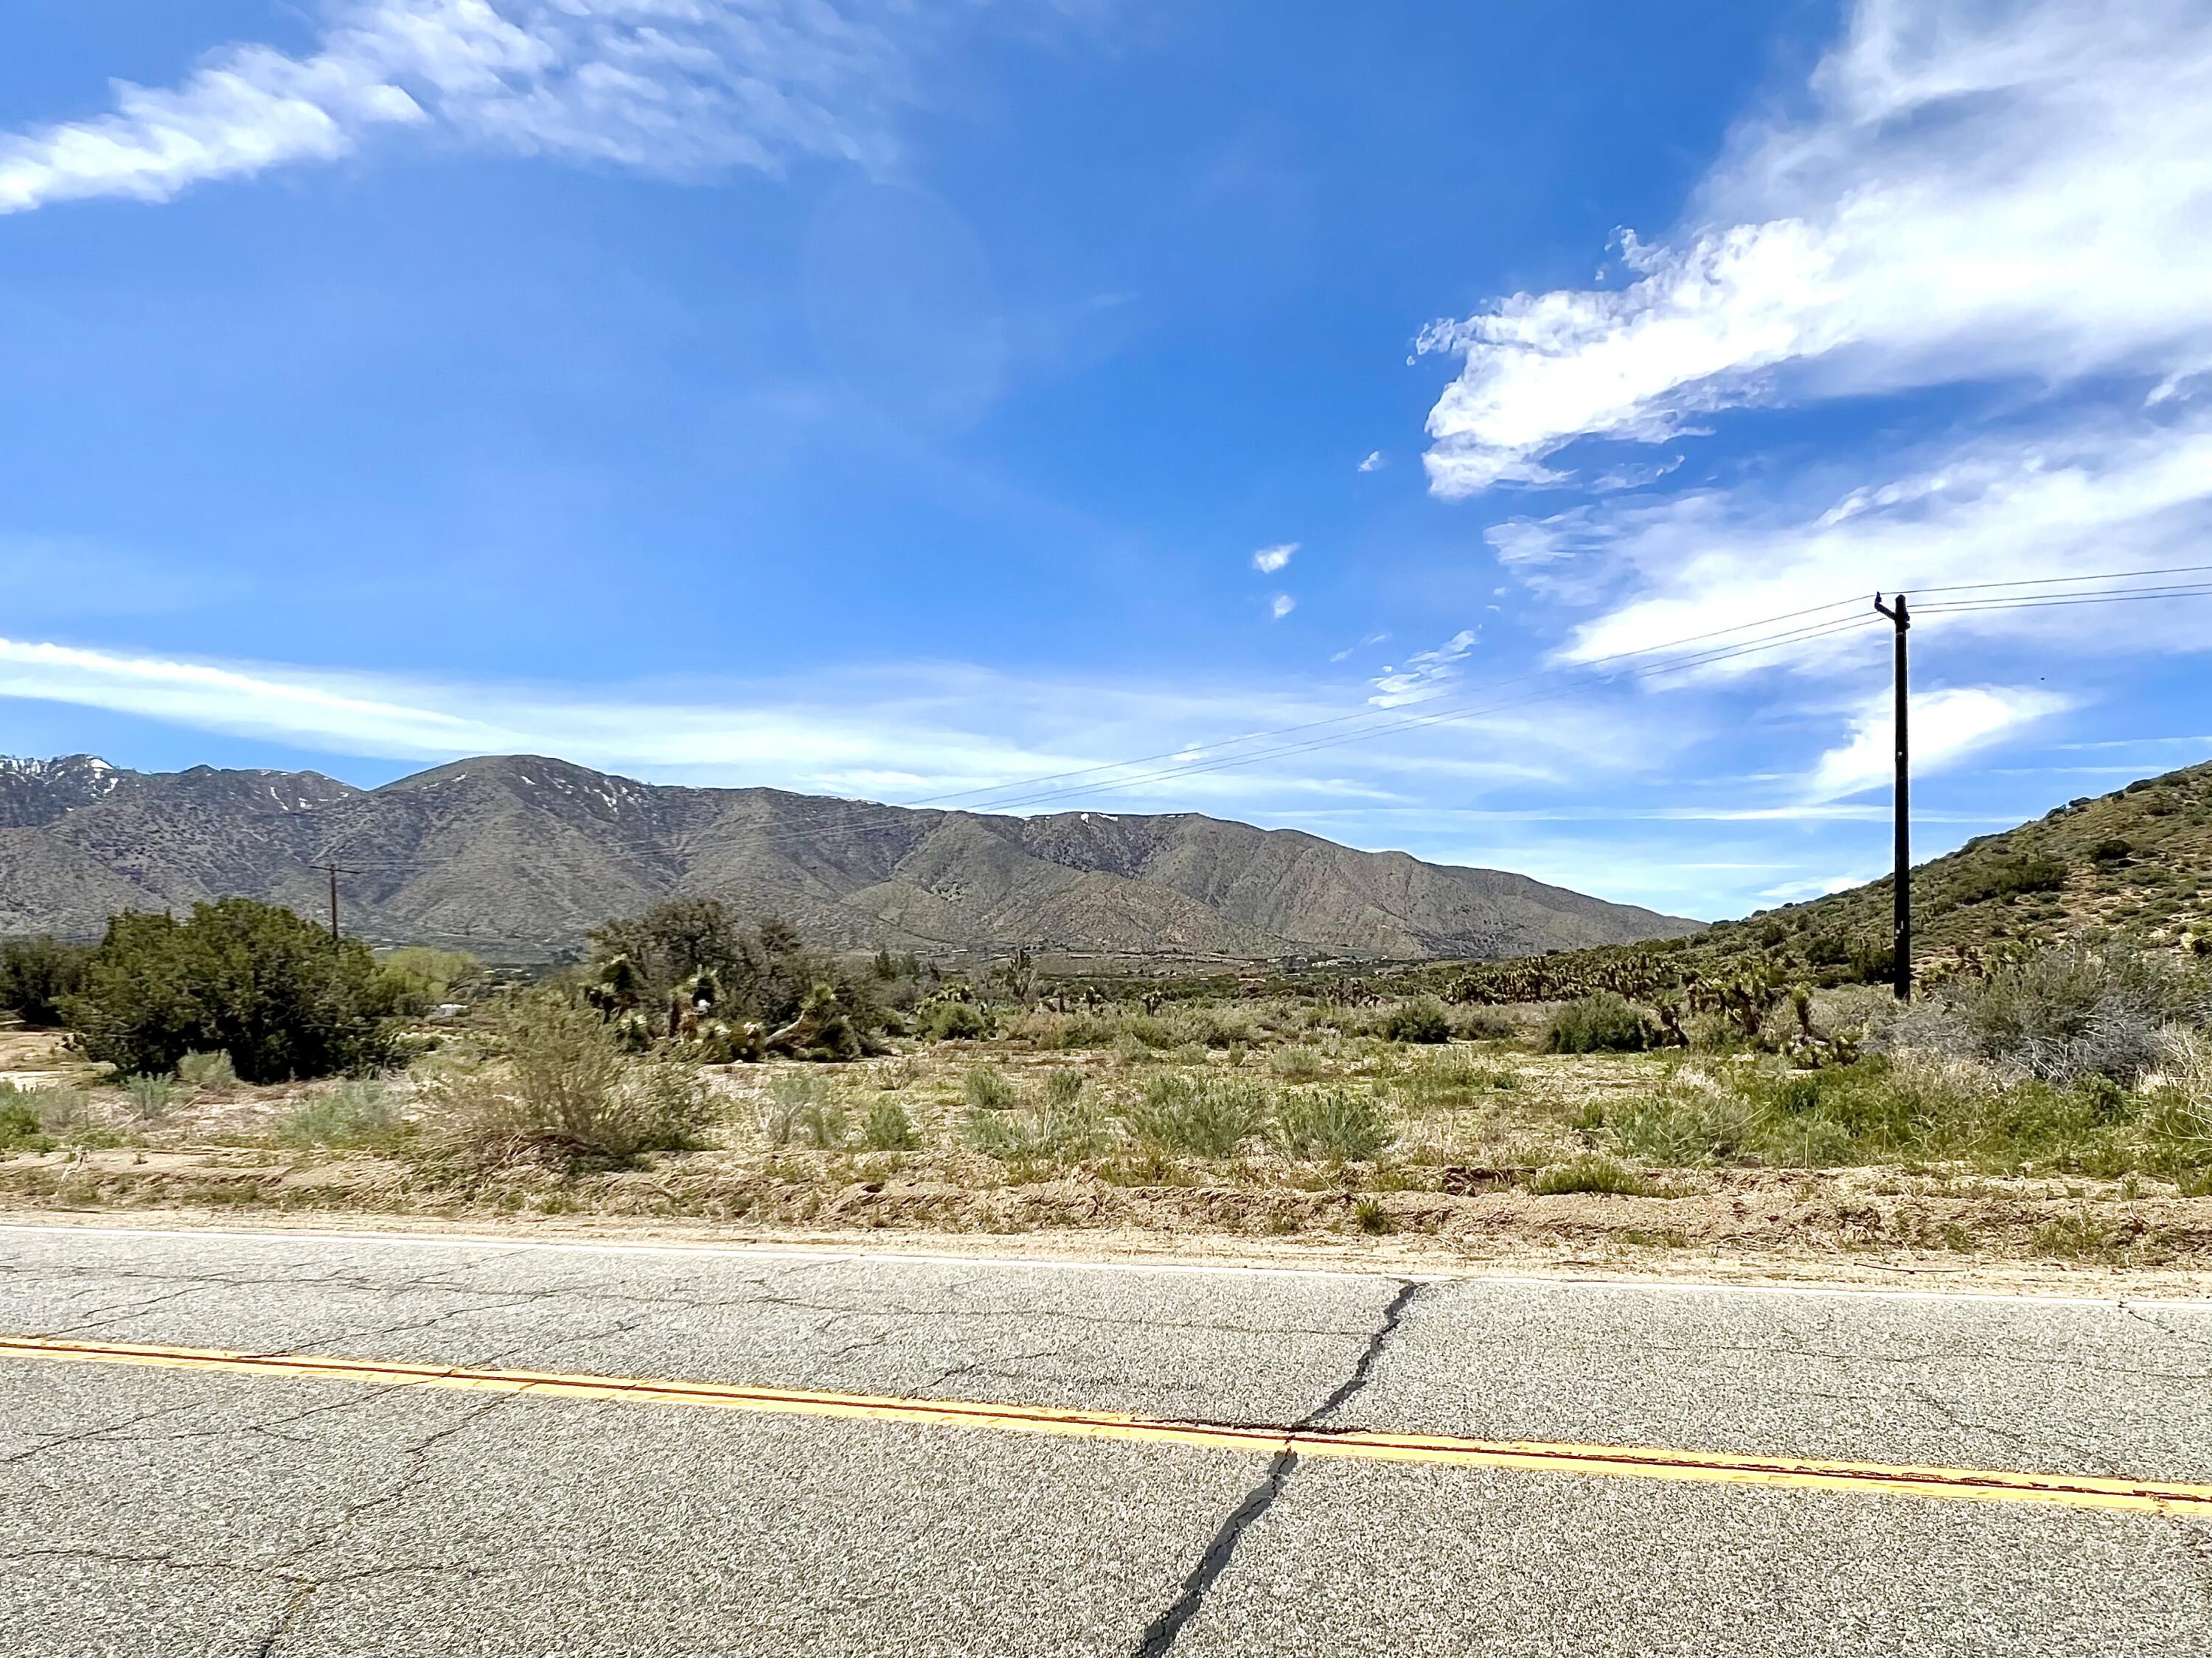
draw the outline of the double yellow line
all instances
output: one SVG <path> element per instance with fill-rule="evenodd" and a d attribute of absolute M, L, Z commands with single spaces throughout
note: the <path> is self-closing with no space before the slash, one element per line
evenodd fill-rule
<path fill-rule="evenodd" d="M 2160 1513 L 2212 1518 L 2212 1486 L 2068 1475 L 1742 1455 L 1647 1447 L 1484 1441 L 1461 1437 L 1273 1426 L 1219 1425 L 982 1400 L 938 1400 L 655 1379 L 417 1364 L 325 1356 L 249 1354 L 216 1350 L 0 1336 L 0 1357 L 436 1389 L 891 1422 L 918 1425 L 1183 1446 L 1195 1448 L 1591 1476 L 1608 1476 Z"/>

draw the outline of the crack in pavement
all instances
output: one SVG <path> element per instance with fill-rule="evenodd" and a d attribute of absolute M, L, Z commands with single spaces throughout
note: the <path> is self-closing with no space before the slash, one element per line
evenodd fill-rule
<path fill-rule="evenodd" d="M 1908 1382 L 1904 1388 L 1906 1394 L 1948 1424 L 1964 1432 L 1980 1432 L 2027 1455 L 2040 1456 L 2046 1445 L 2056 1445 L 2076 1457 L 2083 1467 L 2100 1468 L 2107 1466 L 2107 1459 L 2085 1445 L 2052 1431 L 2033 1434 L 1966 1418 L 1923 1386 Z"/>
<path fill-rule="evenodd" d="M 356 1581 L 363 1577 L 391 1575 L 401 1568 L 385 1568 L 323 1577 L 295 1570 L 301 1560 L 333 1546 L 368 1515 L 404 1500 L 428 1473 L 432 1455 L 446 1442 L 509 1402 L 513 1395 L 496 1395 L 480 1403 L 457 1419 L 431 1431 L 404 1448 L 405 1469 L 382 1493 L 348 1504 L 321 1533 L 281 1556 L 270 1570 L 270 1575 L 298 1586 L 272 1626 L 255 1649 L 255 1658 L 270 1658 L 295 1627 L 320 1589 L 331 1582 Z M 457 1566 L 434 1570 L 477 1574 L 477 1567 Z"/>
<path fill-rule="evenodd" d="M 2212 1349 L 2212 1337 L 2202 1337 L 2191 1334 L 2163 1321 L 2149 1312 L 2123 1301 L 2119 1304 L 2120 1310 L 2128 1316 L 2172 1339 L 2191 1345 Z"/>
<path fill-rule="evenodd" d="M 1158 1614 L 1141 1636 L 1134 1649 L 1135 1658 L 1161 1658 L 1172 1650 L 1184 1628 L 1202 1607 L 1208 1593 L 1231 1561 L 1245 1533 L 1267 1514 L 1285 1491 L 1300 1461 L 1295 1450 L 1285 1448 L 1272 1458 L 1267 1473 L 1220 1526 L 1173 1600 Z M 1312 1429 L 1357 1394 L 1365 1385 L 1386 1342 L 1399 1326 L 1412 1301 L 1425 1285 L 1420 1281 L 1399 1279 L 1397 1291 L 1387 1307 L 1351 1374 L 1322 1402 L 1292 1424 L 1291 1432 Z"/>
<path fill-rule="evenodd" d="M 659 1312 L 767 1307 L 827 1315 L 823 1331 L 844 1320 L 875 1320 L 889 1323 L 1014 1320 L 1063 1321 L 1086 1326 L 1267 1336 L 1352 1334 L 1350 1329 L 1209 1320 L 1181 1320 L 1084 1312 L 1057 1307 L 999 1304 L 946 1309 L 944 1306 L 868 1303 L 778 1292 L 780 1281 L 826 1271 L 839 1262 L 806 1263 L 739 1278 L 738 1293 L 702 1297 L 687 1287 L 703 1273 L 653 1291 L 623 1291 L 586 1280 L 507 1289 L 441 1281 L 450 1275 L 475 1272 L 517 1259 L 516 1254 L 504 1254 L 428 1274 L 381 1281 L 351 1272 L 269 1275 L 195 1272 L 181 1278 L 177 1272 L 100 1266 L 26 1269 L 0 1266 L 0 1276 L 135 1279 L 179 1285 L 157 1297 L 93 1309 L 105 1324 L 199 1290 L 341 1288 L 386 1301 L 410 1293 L 440 1293 L 498 1303 L 434 1315 L 431 1321 L 471 1311 L 498 1311 L 550 1299 L 585 1303 L 644 1304 Z M 37 1333 L 58 1337 L 95 1326 L 86 1321 Z M 952 1300 L 965 1298 L 957 1284 L 948 1286 Z"/>

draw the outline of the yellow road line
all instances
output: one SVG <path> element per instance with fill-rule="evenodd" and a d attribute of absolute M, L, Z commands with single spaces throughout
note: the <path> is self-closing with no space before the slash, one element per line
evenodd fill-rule
<path fill-rule="evenodd" d="M 1200 1448 L 1595 1476 L 1613 1476 L 2189 1515 L 2212 1520 L 2212 1486 L 2061 1474 L 1767 1457 L 1651 1447 L 1485 1441 L 1450 1436 L 1263 1426 L 1218 1425 L 986 1400 L 936 1400 L 669 1380 L 441 1366 L 313 1355 L 261 1355 L 210 1350 L 0 1335 L 0 1357 L 495 1393 L 595 1401 L 623 1401 L 1178 1445 Z"/>

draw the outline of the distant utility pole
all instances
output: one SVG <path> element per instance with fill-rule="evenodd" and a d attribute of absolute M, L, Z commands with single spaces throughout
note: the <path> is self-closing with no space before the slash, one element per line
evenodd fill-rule
<path fill-rule="evenodd" d="M 338 878 L 341 874 L 359 874 L 360 871 L 339 867 L 331 862 L 323 865 L 328 878 L 330 934 L 334 942 L 340 938 L 340 927 Z"/>
<path fill-rule="evenodd" d="M 1908 635 L 1911 622 L 1906 594 L 1896 592 L 1893 605 L 1885 604 L 1879 592 L 1875 597 L 1875 610 L 1893 623 L 1894 701 L 1893 720 L 1894 758 L 1893 816 L 1893 988 L 1899 1001 L 1910 1001 L 1912 990 L 1910 878 L 1911 875 L 1908 713 Z"/>

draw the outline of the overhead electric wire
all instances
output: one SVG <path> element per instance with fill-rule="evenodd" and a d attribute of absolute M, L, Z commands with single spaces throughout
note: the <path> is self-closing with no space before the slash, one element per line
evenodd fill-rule
<path fill-rule="evenodd" d="M 1571 694 L 1578 686 L 1565 687 L 1486 704 L 1461 704 L 1432 713 L 1410 716 L 1358 732 L 1232 756 L 1212 762 L 1170 769 L 1070 791 L 1054 791 L 1000 803 L 998 810 L 1007 810 L 1209 773 L 1255 762 L 1341 745 L 1370 738 L 1526 706 Z M 1846 618 L 1767 640 L 1748 641 L 1678 662 L 1662 663 L 1606 677 L 1609 679 L 1641 680 L 1868 626 L 1874 616 Z"/>
<path fill-rule="evenodd" d="M 1073 789 L 1048 789 L 963 810 L 986 815 L 1060 799 L 1077 799 L 1184 775 L 1195 775 L 1439 723 L 1566 694 L 1565 689 L 1488 704 L 1439 695 L 1420 699 L 1401 708 L 1364 708 L 1340 716 L 1252 733 L 1216 744 L 1178 748 L 1152 758 L 1190 755 L 1189 762 L 1134 777 L 1120 777 Z M 1540 669 L 1486 683 L 1480 694 L 1488 695 L 1511 685 L 1540 681 L 1569 672 L 1597 673 L 1601 679 L 1644 678 L 1862 626 L 1870 618 L 1862 616 L 1840 616 L 1755 639 L 1715 646 L 1683 658 L 1608 674 L 1603 669 L 1756 629 L 1835 611 L 1862 602 L 1856 596 L 1576 663 Z M 1246 752 L 1220 755 L 1211 752 L 1263 737 L 1287 735 L 1354 723 L 1367 722 L 1359 730 Z M 755 848 L 822 839 L 821 831 L 790 820 L 797 814 L 786 812 L 772 831 L 747 843 Z M 1050 782 L 1147 763 L 1140 758 L 963 792 L 1002 795 L 1036 782 Z M 808 803 L 823 817 L 854 808 L 918 809 L 951 796 L 935 796 L 897 804 L 857 800 Z M 379 860 L 365 854 L 345 854 L 368 872 L 427 866 L 437 859 Z M 623 842 L 639 853 L 665 853 L 665 847 Z M 325 864 L 335 853 L 335 845 L 313 860 Z"/>
<path fill-rule="evenodd" d="M 1941 592 L 2012 587 L 2051 586 L 2107 580 L 2122 580 L 2156 575 L 2212 572 L 2212 563 L 2125 571 L 2109 571 L 2086 574 L 1948 585 L 1933 585 L 1910 589 L 1909 592 Z"/>
<path fill-rule="evenodd" d="M 1330 718 L 1255 732 L 1200 744 L 1187 744 L 1145 756 L 916 799 L 898 804 L 909 810 L 949 801 L 1122 769 L 1252 741 L 1334 726 L 1372 717 L 1375 710 L 1363 709 Z M 1855 597 L 1717 629 L 1662 644 L 1613 653 L 1580 666 L 1594 666 L 1600 663 L 1624 660 L 1851 605 L 1860 601 Z M 1540 669 L 1497 683 L 1509 683 L 1540 677 L 1545 671 Z"/>
<path fill-rule="evenodd" d="M 2035 608 L 2212 595 L 2212 582 L 2126 590 L 2106 593 L 2031 596 L 2006 599 L 1938 601 L 1917 606 L 1916 614 L 1938 614 Z"/>
<path fill-rule="evenodd" d="M 1133 776 L 1119 776 L 1073 788 L 1048 788 L 957 811 L 991 815 L 1200 775 L 1557 699 L 1579 688 L 1564 684 L 1553 689 L 1487 703 L 1430 697 L 1401 707 L 1420 712 L 1366 709 L 1116 762 L 896 803 L 853 799 L 810 803 L 821 817 L 859 809 L 916 810 L 961 799 L 1128 769 L 1157 760 L 1188 756 L 1189 762 Z M 1833 618 L 1614 672 L 1601 671 L 1607 664 L 1628 662 L 1784 622 L 1818 616 L 1862 602 L 1855 597 L 1577 663 L 1536 670 L 1486 684 L 1481 695 L 1571 672 L 1592 674 L 1603 682 L 1640 682 L 1855 630 L 1877 619 L 1871 614 Z M 1926 586 L 1920 592 L 1986 592 L 1990 598 L 1923 601 L 1916 614 L 1928 616 L 2212 595 L 2212 581 L 2076 593 L 2000 595 L 2000 590 L 2212 571 L 2212 564 L 2063 577 Z M 746 841 L 748 850 L 823 841 L 825 829 L 795 822 L 787 812 L 769 833 Z M 1359 729 L 1243 752 L 1218 753 L 1244 743 L 1358 723 Z M 349 855 L 364 874 L 421 869 L 447 859 L 366 859 Z M 635 853 L 665 853 L 666 846 L 619 842 Z M 849 837 L 852 825 L 830 825 L 833 840 Z M 313 862 L 325 865 L 333 853 L 327 851 Z"/>

